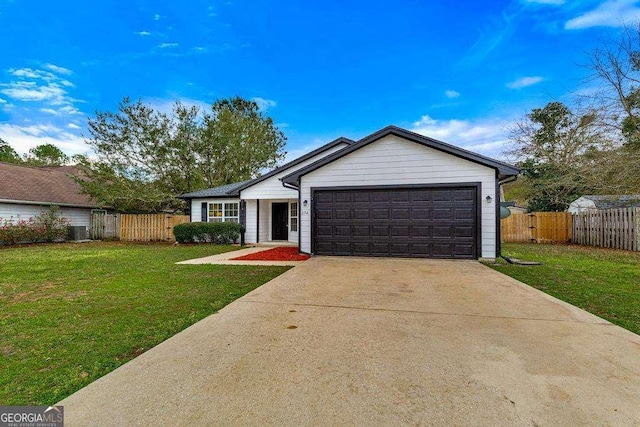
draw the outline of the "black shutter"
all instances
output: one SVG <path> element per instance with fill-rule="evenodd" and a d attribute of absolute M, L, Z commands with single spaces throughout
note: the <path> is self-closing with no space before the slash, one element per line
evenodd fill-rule
<path fill-rule="evenodd" d="M 207 222 L 208 220 L 208 203 L 206 202 L 202 202 L 201 207 L 201 221 L 203 222 Z"/>

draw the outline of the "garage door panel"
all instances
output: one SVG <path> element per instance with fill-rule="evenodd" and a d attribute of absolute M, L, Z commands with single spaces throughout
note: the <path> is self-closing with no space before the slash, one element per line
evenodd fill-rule
<path fill-rule="evenodd" d="M 391 219 L 394 220 L 406 220 L 410 218 L 410 214 L 409 213 L 410 209 L 408 207 L 406 208 L 393 208 L 391 214 Z"/>
<path fill-rule="evenodd" d="M 455 226 L 453 232 L 453 237 L 458 238 L 473 238 L 474 236 L 474 228 L 470 226 L 466 227 L 460 226 Z"/>
<path fill-rule="evenodd" d="M 333 215 L 333 211 L 329 209 L 318 209 L 317 212 L 317 217 L 319 220 L 332 219 Z"/>
<path fill-rule="evenodd" d="M 347 220 L 351 219 L 351 209 L 347 209 L 342 208 L 338 209 L 334 209 L 334 215 L 333 217 L 338 220 L 342 220 L 347 219 Z"/>
<path fill-rule="evenodd" d="M 354 242 L 351 244 L 353 256 L 354 255 L 366 256 L 371 254 L 370 245 L 368 242 Z"/>
<path fill-rule="evenodd" d="M 453 193 L 453 201 L 456 202 L 470 202 L 468 201 L 474 202 L 476 197 L 475 192 L 473 189 L 458 189 L 460 190 L 455 190 Z"/>
<path fill-rule="evenodd" d="M 419 208 L 413 207 L 411 208 L 411 212 L 410 214 L 411 220 L 427 220 L 431 218 L 432 213 L 431 209 L 427 208 Z"/>
<path fill-rule="evenodd" d="M 335 225 L 331 228 L 333 228 L 333 234 L 334 236 L 345 237 L 350 237 L 351 233 L 351 227 L 343 225 Z"/>
<path fill-rule="evenodd" d="M 391 243 L 389 246 L 390 255 L 393 256 L 409 256 L 411 255 L 410 250 L 410 244 L 408 243 Z"/>
<path fill-rule="evenodd" d="M 395 225 L 391 227 L 391 234 L 390 236 L 392 239 L 405 237 L 403 238 L 405 238 L 409 237 L 410 233 L 410 227 L 407 223 L 407 225 Z"/>
<path fill-rule="evenodd" d="M 375 242 L 371 243 L 370 248 L 371 254 L 376 255 L 388 255 L 390 254 L 389 249 L 390 244 L 386 242 Z"/>
<path fill-rule="evenodd" d="M 370 193 L 366 191 L 362 191 L 362 192 L 353 193 L 353 202 L 356 203 L 360 203 L 364 202 L 369 203 L 370 201 Z"/>
<path fill-rule="evenodd" d="M 367 238 L 371 236 L 371 231 L 369 226 L 365 225 L 354 225 L 352 228 L 352 236 L 355 237 L 367 237 Z"/>
<path fill-rule="evenodd" d="M 357 208 L 353 209 L 353 218 L 357 220 L 369 220 L 370 218 L 371 211 L 367 208 Z"/>
<path fill-rule="evenodd" d="M 335 194 L 334 192 L 333 202 L 338 203 L 351 203 L 351 195 L 350 193 L 340 192 L 336 192 Z"/>
<path fill-rule="evenodd" d="M 374 220 L 388 220 L 390 217 L 390 213 L 388 208 L 380 209 L 382 208 L 375 208 L 371 209 L 371 219 Z"/>
<path fill-rule="evenodd" d="M 469 208 L 455 208 L 454 211 L 453 219 L 459 221 L 473 221 L 475 217 L 475 212 L 473 209 Z"/>
<path fill-rule="evenodd" d="M 448 208 L 437 207 L 439 208 L 433 208 L 431 219 L 434 220 L 444 220 L 448 222 L 451 220 L 452 214 L 452 209 Z"/>
<path fill-rule="evenodd" d="M 417 238 L 426 238 L 431 237 L 431 231 L 432 227 L 431 226 L 423 225 L 412 225 L 411 228 L 410 232 L 412 237 Z"/>
<path fill-rule="evenodd" d="M 372 203 L 388 203 L 390 200 L 390 195 L 388 191 L 375 191 L 370 194 L 370 199 Z"/>
<path fill-rule="evenodd" d="M 371 228 L 371 236 L 378 237 L 389 237 L 390 227 L 387 225 L 372 225 Z"/>
<path fill-rule="evenodd" d="M 461 258 L 475 258 L 477 254 L 477 187 L 426 188 L 328 190 L 314 191 L 314 251 L 320 255 L 396 256 L 409 257 Z"/>

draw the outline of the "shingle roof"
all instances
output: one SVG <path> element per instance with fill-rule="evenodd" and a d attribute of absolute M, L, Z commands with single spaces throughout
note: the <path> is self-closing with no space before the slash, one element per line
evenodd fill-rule
<path fill-rule="evenodd" d="M 638 195 L 587 195 L 581 196 L 587 199 L 592 200 L 596 206 L 597 209 L 610 209 L 619 208 L 636 207 L 640 207 L 640 194 Z"/>
<path fill-rule="evenodd" d="M 244 185 L 252 181 L 253 180 L 247 180 L 245 181 L 233 183 L 211 188 L 188 193 L 178 196 L 178 198 L 185 199 L 197 198 L 216 197 L 223 197 L 227 196 L 232 197 L 238 197 L 239 193 L 238 189 Z"/>
<path fill-rule="evenodd" d="M 80 172 L 76 166 L 38 167 L 24 166 L 0 162 L 0 200 L 7 200 L 29 202 L 40 202 L 65 206 L 97 207 L 96 203 L 88 196 L 81 193 L 81 189 L 71 175 L 79 176 Z"/>

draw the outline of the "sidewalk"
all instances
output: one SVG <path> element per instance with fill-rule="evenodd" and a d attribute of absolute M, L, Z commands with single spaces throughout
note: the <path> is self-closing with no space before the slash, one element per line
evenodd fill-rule
<path fill-rule="evenodd" d="M 235 251 L 232 251 L 216 255 L 195 259 L 179 262 L 176 264 L 188 264 L 192 265 L 205 264 L 230 265 L 282 266 L 297 266 L 305 261 L 260 261 L 238 260 L 231 259 L 268 250 L 278 247 L 278 245 L 268 246 L 262 246 L 252 247 Z"/>

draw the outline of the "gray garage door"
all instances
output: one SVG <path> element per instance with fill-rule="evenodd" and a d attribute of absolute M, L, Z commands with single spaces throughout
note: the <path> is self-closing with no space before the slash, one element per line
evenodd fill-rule
<path fill-rule="evenodd" d="M 314 215 L 313 238 L 315 254 L 325 255 L 380 256 L 477 259 L 478 216 L 477 211 L 477 187 L 463 187 L 392 188 L 374 189 L 318 190 L 313 193 Z"/>

